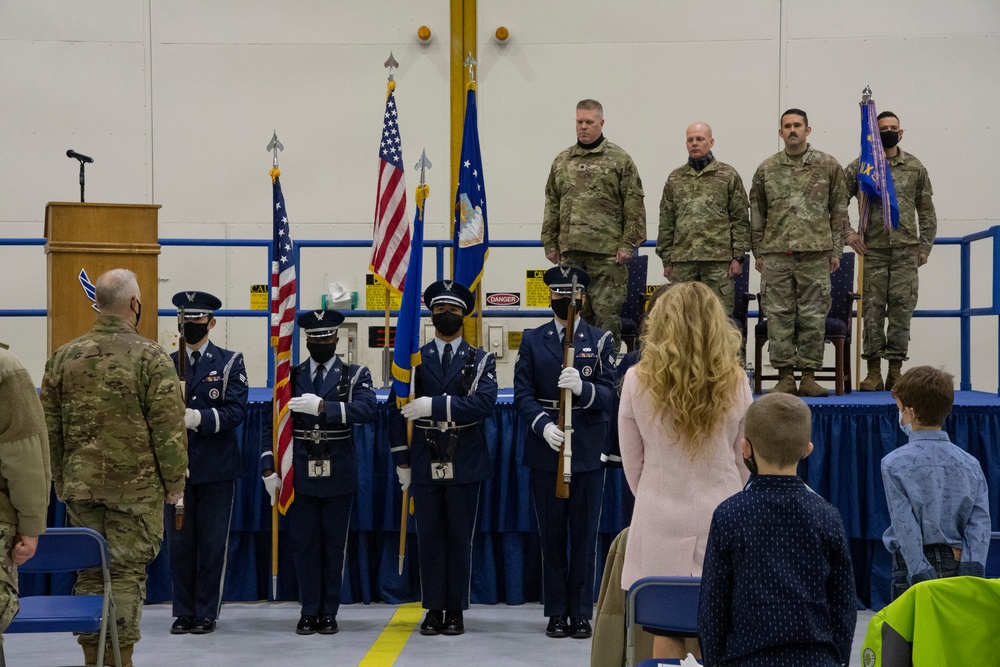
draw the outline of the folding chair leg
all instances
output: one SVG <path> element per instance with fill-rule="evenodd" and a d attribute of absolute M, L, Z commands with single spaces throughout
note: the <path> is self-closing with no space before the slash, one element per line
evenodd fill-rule
<path fill-rule="evenodd" d="M 758 395 L 762 393 L 762 381 L 761 377 L 763 372 L 762 361 L 762 351 L 764 343 L 764 339 L 755 337 L 754 376 L 754 394 Z"/>
<path fill-rule="evenodd" d="M 5 657 L 3 649 L 3 645 L 4 644 L 0 643 L 0 667 L 6 667 Z"/>

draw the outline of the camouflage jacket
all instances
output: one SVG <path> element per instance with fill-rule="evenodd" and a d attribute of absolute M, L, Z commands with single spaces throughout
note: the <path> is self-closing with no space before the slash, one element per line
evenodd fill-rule
<path fill-rule="evenodd" d="M 674 262 L 693 261 L 727 261 L 742 258 L 749 247 L 749 219 L 747 195 L 740 176 L 733 167 L 714 159 L 700 172 L 686 165 L 672 171 L 665 182 L 660 205 L 660 220 L 656 251 L 666 268 Z"/>
<path fill-rule="evenodd" d="M 613 256 L 620 249 L 630 249 L 644 242 L 646 237 L 646 219 L 642 184 L 634 162 L 624 150 L 606 139 L 595 148 L 588 151 L 575 145 L 560 153 L 553 161 L 545 190 L 545 207 L 541 238 L 546 252 L 584 251 Z"/>
<path fill-rule="evenodd" d="M 15 526 L 18 534 L 36 537 L 45 530 L 50 489 L 50 467 L 45 422 L 35 386 L 28 373 L 16 356 L 0 348 L 0 463 L 0 522 Z"/>
<path fill-rule="evenodd" d="M 138 334 L 134 325 L 120 316 L 101 315 L 88 333 L 60 347 L 46 363 L 41 396 L 48 429 L 53 481 L 59 498 L 89 501 L 150 501 L 163 498 L 165 492 L 181 492 L 184 487 L 184 474 L 188 464 L 184 418 L 185 410 L 173 361 L 158 344 Z"/>
<path fill-rule="evenodd" d="M 933 193 L 927 170 L 915 156 L 899 150 L 896 156 L 888 159 L 896 193 L 899 210 L 899 229 L 890 232 L 883 226 L 881 201 L 873 200 L 865 239 L 866 244 L 872 248 L 887 248 L 920 244 L 920 252 L 930 253 L 937 231 L 936 213 L 932 200 Z M 845 181 L 849 199 L 857 196 L 859 159 L 855 159 L 845 170 Z"/>
<path fill-rule="evenodd" d="M 842 168 L 833 157 L 810 147 L 801 158 L 792 158 L 782 151 L 764 160 L 755 172 L 750 193 L 751 244 L 755 258 L 770 253 L 830 251 L 832 257 L 841 257 L 849 221 L 847 211 L 847 199 Z"/>

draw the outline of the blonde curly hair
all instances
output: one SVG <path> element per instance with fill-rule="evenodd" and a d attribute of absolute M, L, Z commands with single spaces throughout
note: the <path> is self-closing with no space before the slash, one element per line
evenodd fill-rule
<path fill-rule="evenodd" d="M 636 379 L 651 396 L 658 416 L 663 419 L 668 411 L 673 418 L 675 431 L 680 435 L 684 450 L 693 455 L 699 452 L 706 441 L 719 429 L 723 416 L 732 406 L 739 383 L 747 381 L 739 356 L 742 340 L 741 334 L 724 312 L 721 302 L 707 286 L 698 282 L 686 282 L 675 285 L 658 299 L 647 316 L 642 335 L 642 357 L 635 367 Z"/>

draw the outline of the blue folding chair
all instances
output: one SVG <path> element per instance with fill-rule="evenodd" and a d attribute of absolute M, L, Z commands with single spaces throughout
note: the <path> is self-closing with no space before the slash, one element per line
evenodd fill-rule
<path fill-rule="evenodd" d="M 5 633 L 53 633 L 62 632 L 85 633 L 99 633 L 98 664 L 103 665 L 106 638 L 110 630 L 115 666 L 121 667 L 121 658 L 108 562 L 108 549 L 104 537 L 96 531 L 88 528 L 67 527 L 63 528 L 49 528 L 40 536 L 35 556 L 17 568 L 20 573 L 43 573 L 76 572 L 87 569 L 100 568 L 103 579 L 103 594 L 87 596 L 60 595 L 23 597 L 19 599 L 20 610 Z M 0 644 L 0 665 L 5 664 Z"/>
<path fill-rule="evenodd" d="M 628 590 L 626 606 L 626 667 L 637 667 L 635 661 L 635 627 L 639 626 L 687 634 L 696 638 L 698 629 L 698 611 L 701 577 L 673 577 L 652 576 L 639 579 Z M 660 665 L 680 664 L 678 660 L 652 659 L 642 661 L 638 667 L 656 667 Z"/>

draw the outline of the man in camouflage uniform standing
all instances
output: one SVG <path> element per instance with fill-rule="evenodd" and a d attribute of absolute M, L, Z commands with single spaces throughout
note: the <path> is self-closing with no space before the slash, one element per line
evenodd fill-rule
<path fill-rule="evenodd" d="M 642 184 L 635 163 L 623 149 L 607 140 L 602 133 L 604 123 L 602 106 L 597 100 L 585 99 L 577 104 L 576 118 L 577 144 L 561 152 L 552 163 L 545 191 L 545 206 L 541 238 L 547 258 L 554 264 L 564 263 L 582 268 L 589 274 L 591 281 L 581 315 L 588 323 L 611 332 L 617 348 L 621 340 L 620 312 L 626 296 L 628 273 L 626 264 L 646 237 L 646 223 Z"/>
<path fill-rule="evenodd" d="M 689 157 L 687 164 L 672 171 L 665 182 L 660 205 L 660 220 L 656 251 L 663 263 L 663 275 L 672 282 L 699 281 L 708 285 L 724 304 L 727 313 L 732 314 L 734 306 L 733 277 L 743 272 L 742 259 L 749 246 L 749 219 L 747 195 L 742 180 L 734 168 L 715 159 L 711 150 L 714 145 L 711 126 L 697 121 L 686 129 L 686 144 Z"/>
<path fill-rule="evenodd" d="M 806 140 L 811 131 L 806 112 L 790 108 L 780 117 L 779 134 L 785 145 L 784 150 L 764 160 L 755 172 L 750 193 L 751 241 L 756 267 L 766 285 L 763 291 L 763 306 L 767 315 L 771 365 L 778 370 L 780 379 L 771 391 L 811 396 L 827 396 L 829 392 L 815 381 L 815 371 L 822 368 L 825 321 L 831 305 L 829 274 L 838 269 L 843 250 L 845 231 L 848 227 L 847 200 L 842 168 L 834 158 L 811 147 Z M 797 366 L 802 372 L 801 386 L 796 390 L 794 372 Z"/>
<path fill-rule="evenodd" d="M 172 505 L 182 496 L 188 459 L 185 444 L 185 410 L 173 361 L 158 344 L 139 335 L 136 328 L 141 312 L 141 295 L 134 272 L 116 268 L 101 275 L 96 282 L 96 304 L 100 314 L 89 332 L 59 348 L 46 364 L 41 397 L 48 429 L 52 474 L 57 497 L 66 503 L 70 525 L 93 528 L 105 536 L 109 547 L 112 590 L 115 600 L 123 665 L 130 666 L 134 644 L 140 640 L 139 625 L 145 593 L 146 565 L 156 557 L 163 535 L 164 500 Z M 81 595 L 100 594 L 103 588 L 100 571 L 81 572 L 73 592 Z M 84 634 L 79 637 L 88 665 L 97 662 L 97 634 Z"/>
<path fill-rule="evenodd" d="M 19 610 L 17 567 L 32 557 L 37 547 L 39 535 L 44 532 L 51 482 L 46 427 L 41 405 L 33 381 L 19 360 L 0 342 L 0 633 L 5 630 Z"/>
<path fill-rule="evenodd" d="M 899 211 L 899 225 L 897 230 L 887 230 L 880 222 L 882 218 L 881 200 L 872 199 L 869 225 L 863 237 L 851 228 L 846 241 L 859 255 L 865 256 L 862 308 L 864 335 L 862 356 L 867 360 L 868 374 L 858 387 L 862 391 L 890 391 L 901 375 L 902 362 L 907 359 L 912 314 L 917 302 L 918 290 L 918 268 L 927 262 L 937 232 L 937 220 L 932 198 L 932 189 L 927 170 L 915 156 L 901 151 L 897 145 L 903 134 L 897 117 L 891 110 L 878 114 L 878 125 L 895 188 Z M 849 198 L 857 196 L 859 159 L 855 159 L 845 170 L 845 181 Z M 883 384 L 880 361 L 884 356 L 889 362 L 888 376 Z"/>

